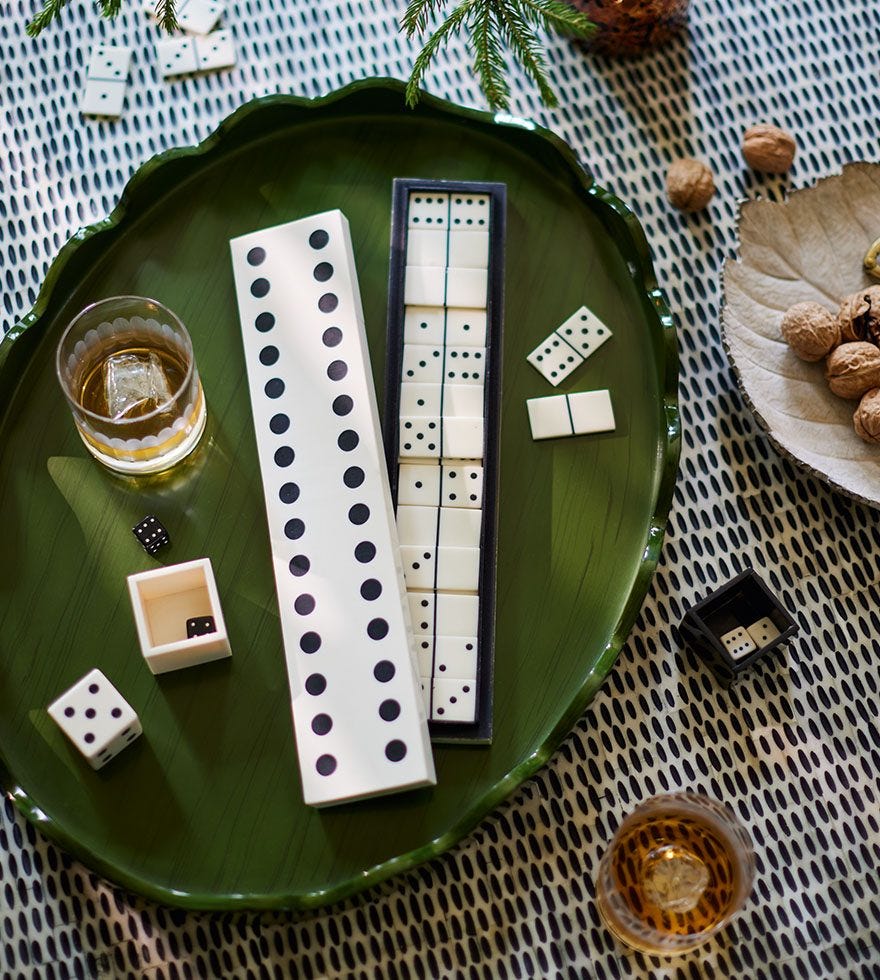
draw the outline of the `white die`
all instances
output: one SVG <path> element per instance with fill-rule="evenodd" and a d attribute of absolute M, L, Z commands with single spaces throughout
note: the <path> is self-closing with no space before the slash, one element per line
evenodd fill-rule
<path fill-rule="evenodd" d="M 59 697 L 48 707 L 48 713 L 88 762 L 93 769 L 98 770 L 143 732 L 137 714 L 100 670 L 93 669 Z"/>

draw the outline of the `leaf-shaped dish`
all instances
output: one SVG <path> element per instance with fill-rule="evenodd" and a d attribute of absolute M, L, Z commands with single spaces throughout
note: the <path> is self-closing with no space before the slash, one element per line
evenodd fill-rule
<path fill-rule="evenodd" d="M 856 404 L 833 395 L 824 380 L 824 361 L 809 364 L 796 357 L 781 338 L 780 325 L 784 312 L 796 303 L 814 300 L 835 313 L 842 298 L 874 282 L 863 270 L 863 257 L 880 232 L 880 164 L 856 163 L 845 166 L 841 174 L 825 178 L 812 187 L 794 191 L 785 203 L 750 201 L 742 205 L 739 221 L 739 257 L 725 261 L 723 321 L 725 346 L 745 397 L 756 417 L 780 452 L 837 489 L 870 505 L 880 505 L 880 446 L 867 445 L 854 432 L 852 418 Z"/>
<path fill-rule="evenodd" d="M 242 107 L 200 146 L 166 153 L 140 168 L 109 219 L 78 234 L 53 263 L 34 311 L 0 344 L 0 510 L 4 515 L 4 560 L 0 565 L 0 742 L 4 783 L 26 816 L 101 873 L 158 901 L 195 908 L 313 907 L 343 897 L 443 851 L 546 761 L 601 684 L 635 618 L 657 560 L 674 480 L 679 445 L 676 336 L 637 222 L 621 203 L 590 181 L 565 143 L 532 124 L 466 110 L 429 98 L 410 113 L 399 82 L 362 82 L 315 102 L 276 96 Z M 496 738 L 492 748 L 437 747 L 437 789 L 315 812 L 301 803 L 279 626 L 227 242 L 235 235 L 336 206 L 350 221 L 376 377 L 382 377 L 393 176 L 505 181 L 509 202 L 496 651 Z M 76 435 L 53 374 L 54 347 L 68 317 L 94 299 L 120 293 L 154 295 L 180 314 L 192 334 L 208 404 L 210 427 L 196 456 L 169 476 L 134 482 L 113 477 L 88 458 Z M 140 660 L 124 575 L 152 566 L 129 530 L 146 513 L 156 513 L 172 533 L 168 562 L 211 556 L 233 650 L 232 659 L 154 678 Z M 524 357 L 549 330 L 585 301 L 613 326 L 614 336 L 565 388 L 610 387 L 618 422 L 616 434 L 535 445 L 529 435 L 524 398 L 551 392 Z M 86 770 L 46 717 L 45 704 L 95 664 L 104 669 L 141 715 L 146 735 L 98 775 Z"/>

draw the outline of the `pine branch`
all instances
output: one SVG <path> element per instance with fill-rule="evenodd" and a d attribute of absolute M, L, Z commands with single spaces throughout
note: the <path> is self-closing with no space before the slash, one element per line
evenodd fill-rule
<path fill-rule="evenodd" d="M 70 0 L 45 0 L 44 5 L 40 11 L 26 27 L 26 32 L 30 37 L 35 38 L 54 20 L 60 16 L 63 9 Z"/>
<path fill-rule="evenodd" d="M 421 34 L 426 31 L 429 21 L 439 14 L 446 0 L 411 0 L 400 23 L 401 28 L 409 39 L 416 33 Z"/>
<path fill-rule="evenodd" d="M 430 37 L 422 50 L 417 57 L 406 88 L 406 102 L 408 106 L 413 107 L 417 104 L 419 97 L 419 84 L 434 57 L 439 50 L 449 39 L 460 31 L 473 7 L 478 3 L 487 0 L 464 0 Z"/>
<path fill-rule="evenodd" d="M 546 65 L 540 43 L 532 28 L 519 9 L 516 0 L 498 3 L 499 18 L 503 23 L 503 29 L 513 53 L 538 86 L 543 102 L 549 107 L 558 106 L 558 101 L 549 83 L 546 73 Z"/>
<path fill-rule="evenodd" d="M 509 88 L 506 78 L 506 65 L 495 37 L 497 26 L 493 22 L 493 9 L 489 3 L 485 3 L 475 18 L 471 30 L 471 47 L 474 58 L 474 69 L 480 81 L 481 87 L 491 108 L 496 109 L 507 108 L 509 101 Z"/>
<path fill-rule="evenodd" d="M 26 33 L 31 37 L 35 38 L 55 20 L 59 18 L 70 0 L 44 0 L 44 5 L 40 11 L 26 27 Z M 169 34 L 178 28 L 175 11 L 176 0 L 157 0 L 156 15 L 162 28 Z M 112 20 L 118 16 L 122 7 L 122 0 L 97 0 L 97 4 L 102 16 Z"/>
<path fill-rule="evenodd" d="M 156 15 L 160 25 L 165 32 L 170 34 L 178 29 L 178 23 L 176 17 L 176 4 L 177 0 L 157 0 Z"/>
<path fill-rule="evenodd" d="M 110 19 L 114 19 L 119 14 L 121 6 L 121 0 L 98 0 L 102 16 Z"/>
<path fill-rule="evenodd" d="M 569 4 L 558 0 L 520 0 L 525 11 L 531 11 L 530 19 L 534 18 L 535 23 L 542 23 L 555 29 L 583 39 L 588 39 L 595 34 L 596 26 L 586 15 Z"/>
<path fill-rule="evenodd" d="M 547 64 L 537 30 L 552 29 L 580 38 L 590 38 L 597 28 L 584 14 L 562 0 L 464 0 L 433 33 L 416 59 L 406 90 L 406 103 L 412 108 L 418 101 L 420 83 L 440 48 L 464 27 L 470 32 L 469 45 L 473 58 L 473 70 L 492 109 L 507 108 L 510 94 L 504 52 L 506 46 L 537 85 L 544 103 L 552 107 L 558 103 L 547 76 Z M 441 15 L 448 0 L 411 0 L 400 25 L 408 37 L 426 34 L 430 21 Z"/>

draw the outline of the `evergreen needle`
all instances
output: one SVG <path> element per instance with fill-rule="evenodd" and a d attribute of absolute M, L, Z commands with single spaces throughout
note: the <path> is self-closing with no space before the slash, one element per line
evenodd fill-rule
<path fill-rule="evenodd" d="M 556 106 L 558 101 L 549 81 L 544 51 L 536 31 L 542 29 L 550 29 L 581 38 L 590 38 L 597 28 L 584 14 L 562 0 L 465 0 L 457 5 L 430 35 L 415 60 L 406 91 L 406 103 L 412 107 L 419 101 L 419 86 L 437 52 L 454 36 L 466 29 L 469 35 L 469 45 L 473 58 L 473 69 L 491 109 L 508 108 L 510 93 L 504 54 L 507 49 L 534 81 L 546 106 Z M 400 26 L 408 37 L 426 35 L 429 24 L 444 14 L 448 0 L 410 0 Z"/>
<path fill-rule="evenodd" d="M 55 20 L 60 17 L 69 0 L 44 0 L 43 6 L 26 27 L 26 33 L 31 37 L 36 37 Z M 169 34 L 178 28 L 175 12 L 175 5 L 178 0 L 157 0 L 156 15 L 162 28 Z M 119 15 L 122 5 L 122 0 L 97 0 L 97 4 L 102 16 L 113 19 Z"/>

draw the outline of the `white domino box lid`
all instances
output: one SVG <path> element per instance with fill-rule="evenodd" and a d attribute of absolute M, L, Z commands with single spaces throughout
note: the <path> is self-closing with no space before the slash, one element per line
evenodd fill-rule
<path fill-rule="evenodd" d="M 232 240 L 231 245 L 250 392 L 264 491 L 305 802 L 321 806 L 435 783 L 435 777 L 409 622 L 368 349 L 347 219 L 338 211 L 330 211 Z"/>

